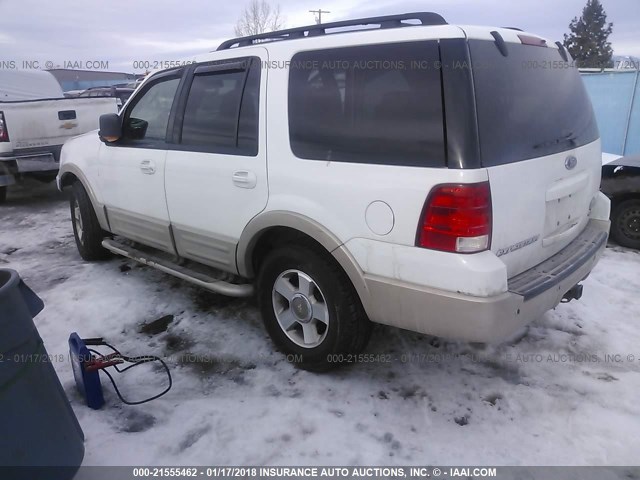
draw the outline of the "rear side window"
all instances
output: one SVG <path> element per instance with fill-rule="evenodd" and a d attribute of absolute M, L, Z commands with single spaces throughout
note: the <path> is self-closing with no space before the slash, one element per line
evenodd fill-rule
<path fill-rule="evenodd" d="M 237 117 L 243 89 L 244 72 L 240 71 L 233 72 L 220 72 L 212 74 L 195 75 L 191 87 L 186 108 L 182 132 L 182 143 L 189 145 L 206 145 L 235 146 L 236 140 Z"/>
<path fill-rule="evenodd" d="M 296 53 L 291 62 L 288 101 L 290 144 L 293 152 L 299 158 L 315 160 L 435 167 L 445 167 L 445 149 L 440 72 L 436 67 L 439 58 L 437 41 L 373 45 Z"/>
<path fill-rule="evenodd" d="M 507 43 L 508 56 L 503 56 L 493 41 L 471 40 L 469 44 L 475 86 L 480 146 L 483 166 L 492 166 L 505 164 L 561 152 L 587 144 L 596 140 L 599 135 L 590 100 L 578 71 L 562 59 L 558 50 L 551 48 Z"/>
<path fill-rule="evenodd" d="M 257 60 L 250 69 L 251 62 L 234 63 L 235 67 L 227 69 L 223 67 L 200 73 L 196 70 L 189 92 L 182 126 L 181 145 L 199 147 L 206 151 L 223 153 L 256 155 L 258 147 L 258 119 L 260 76 L 260 66 Z"/>

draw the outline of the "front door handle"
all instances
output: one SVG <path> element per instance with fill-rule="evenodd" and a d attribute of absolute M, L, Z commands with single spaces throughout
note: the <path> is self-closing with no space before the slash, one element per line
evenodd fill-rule
<path fill-rule="evenodd" d="M 232 176 L 232 180 L 235 185 L 240 188 L 245 188 L 250 189 L 255 188 L 257 182 L 257 178 L 254 172 L 246 171 L 235 171 Z"/>
<path fill-rule="evenodd" d="M 155 163 L 151 160 L 143 160 L 140 164 L 140 169 L 144 174 L 151 175 L 155 173 L 156 171 Z"/>

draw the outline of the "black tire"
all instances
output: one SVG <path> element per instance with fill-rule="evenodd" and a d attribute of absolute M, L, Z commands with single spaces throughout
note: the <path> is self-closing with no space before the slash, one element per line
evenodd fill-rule
<path fill-rule="evenodd" d="M 101 243 L 106 234 L 101 228 L 89 197 L 83 185 L 79 182 L 75 182 L 72 187 L 70 198 L 70 207 L 74 236 L 78 250 L 82 258 L 87 261 L 104 260 L 110 256 L 109 251 L 103 248 Z M 78 221 L 78 213 L 80 218 L 80 225 Z"/>
<path fill-rule="evenodd" d="M 2 204 L 6 201 L 7 195 L 7 187 L 5 186 L 1 187 L 0 188 L 0 204 Z"/>
<path fill-rule="evenodd" d="M 629 199 L 618 204 L 613 211 L 612 216 L 611 235 L 616 242 L 622 246 L 636 249 L 640 249 L 640 199 Z"/>
<path fill-rule="evenodd" d="M 293 245 L 276 249 L 269 253 L 260 266 L 257 283 L 258 287 L 258 300 L 266 330 L 278 348 L 301 368 L 313 371 L 327 371 L 349 360 L 349 356 L 356 355 L 364 349 L 369 340 L 372 328 L 355 290 L 349 279 L 339 266 L 328 254 L 309 242 L 309 245 Z M 320 303 L 328 314 L 328 324 L 315 323 L 322 339 L 317 346 L 309 347 L 302 346 L 290 338 L 291 335 L 302 331 L 303 324 L 296 324 L 287 334 L 280 325 L 275 310 L 284 307 L 275 304 L 282 302 L 293 313 L 293 302 L 288 301 L 283 297 L 274 299 L 274 286 L 279 277 L 289 271 L 299 271 L 308 276 L 314 284 L 310 317 L 315 315 L 315 309 Z M 314 317 L 311 322 L 317 322 Z"/>

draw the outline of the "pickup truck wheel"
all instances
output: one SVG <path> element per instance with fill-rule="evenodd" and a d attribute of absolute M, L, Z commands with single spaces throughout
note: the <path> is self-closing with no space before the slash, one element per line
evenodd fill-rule
<path fill-rule="evenodd" d="M 5 186 L 1 187 L 0 188 L 0 204 L 4 203 L 6 201 L 7 193 L 7 187 Z"/>
<path fill-rule="evenodd" d="M 90 199 L 84 187 L 80 182 L 73 183 L 70 199 L 70 204 L 73 230 L 76 243 L 79 253 L 84 260 L 90 261 L 107 259 L 110 255 L 108 250 L 104 249 L 101 244 L 106 233 L 101 229 Z"/>
<path fill-rule="evenodd" d="M 640 199 L 631 199 L 622 202 L 614 209 L 612 217 L 612 223 L 611 232 L 612 236 L 617 243 L 623 246 L 631 248 L 640 249 Z"/>
<path fill-rule="evenodd" d="M 326 371 L 348 360 L 348 355 L 360 353 L 368 342 L 372 326 L 349 279 L 336 263 L 315 249 L 301 246 L 290 246 L 274 250 L 263 260 L 258 277 L 258 299 L 265 327 L 277 347 L 301 368 L 314 371 Z"/>

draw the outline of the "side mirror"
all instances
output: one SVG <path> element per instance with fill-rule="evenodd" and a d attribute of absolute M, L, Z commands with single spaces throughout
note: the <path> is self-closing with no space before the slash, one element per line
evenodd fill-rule
<path fill-rule="evenodd" d="M 130 117 L 127 121 L 123 129 L 123 131 L 127 139 L 136 140 L 142 140 L 145 138 L 147 129 L 149 125 L 147 121 L 138 118 Z"/>
<path fill-rule="evenodd" d="M 102 141 L 109 143 L 114 142 L 121 138 L 122 134 L 121 118 L 116 114 L 112 113 L 110 114 L 104 114 L 99 117 L 99 135 Z"/>

